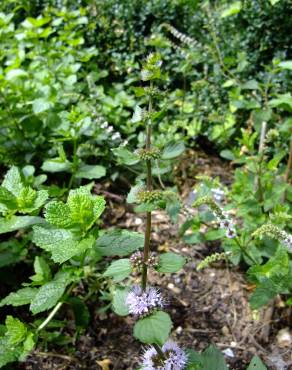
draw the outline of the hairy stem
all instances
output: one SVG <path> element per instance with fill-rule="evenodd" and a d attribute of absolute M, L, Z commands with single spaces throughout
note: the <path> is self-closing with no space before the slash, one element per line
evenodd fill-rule
<path fill-rule="evenodd" d="M 142 280 L 142 289 L 145 290 L 147 285 L 147 279 L 148 267 L 147 263 L 149 258 L 150 249 L 151 227 L 151 212 L 147 212 L 146 217 L 146 226 L 145 230 L 144 249 L 143 261 Z M 151 160 L 147 160 L 146 163 L 147 178 L 146 182 L 148 191 L 152 191 L 152 173 Z M 147 122 L 146 135 L 146 141 L 145 146 L 146 150 L 151 150 L 151 135 L 152 131 L 151 122 L 151 116 Z M 152 99 L 150 95 L 149 100 L 149 106 L 148 111 L 150 116 L 152 110 Z"/>
<path fill-rule="evenodd" d="M 75 175 L 77 171 L 78 165 L 77 148 L 77 138 L 74 138 L 73 143 L 73 172 L 69 181 L 68 188 L 68 192 L 71 189 Z"/>

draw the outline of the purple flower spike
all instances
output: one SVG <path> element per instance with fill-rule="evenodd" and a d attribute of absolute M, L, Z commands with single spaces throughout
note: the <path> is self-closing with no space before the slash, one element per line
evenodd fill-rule
<path fill-rule="evenodd" d="M 145 370 L 184 370 L 187 364 L 187 356 L 183 350 L 173 341 L 169 340 L 163 345 L 162 350 L 165 356 L 165 359 L 162 364 L 154 347 L 150 346 L 145 352 L 142 358 L 142 369 Z"/>
<path fill-rule="evenodd" d="M 141 287 L 137 285 L 135 285 L 127 296 L 126 299 L 126 304 L 129 308 L 130 313 L 136 316 L 144 316 L 151 313 L 155 308 L 160 308 L 164 306 L 164 303 L 160 293 L 159 293 L 157 289 L 148 286 L 144 292 Z"/>

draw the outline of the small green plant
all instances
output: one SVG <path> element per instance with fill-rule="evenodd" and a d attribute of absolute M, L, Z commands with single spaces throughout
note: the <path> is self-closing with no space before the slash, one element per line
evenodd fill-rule
<path fill-rule="evenodd" d="M 290 255 L 292 251 L 291 243 L 292 239 L 290 234 L 281 229 L 290 218 L 287 208 L 276 206 L 274 210 L 268 213 L 258 205 L 260 200 L 256 200 L 257 195 L 250 192 L 250 196 L 254 199 L 254 206 L 249 208 L 250 201 L 248 197 L 244 198 L 244 203 L 236 202 L 237 198 L 230 193 L 231 206 L 228 202 L 224 210 L 222 204 L 224 193 L 218 182 L 205 178 L 195 195 L 199 198 L 192 205 L 200 210 L 198 215 L 194 216 L 182 226 L 181 232 L 185 233 L 188 228 L 192 228 L 193 234 L 183 236 L 187 242 L 192 243 L 222 239 L 222 246 L 225 252 L 212 254 L 198 264 L 197 269 L 205 268 L 208 264 L 221 260 L 230 261 L 235 264 L 242 262 L 248 265 L 247 275 L 250 281 L 256 284 L 256 289 L 250 298 L 251 308 L 257 309 L 266 304 L 279 293 L 287 297 L 287 305 L 292 291 L 291 278 L 292 268 Z M 202 231 L 201 225 L 208 226 L 208 230 Z M 242 193 L 246 195 L 247 183 Z M 282 198 L 280 192 L 278 200 Z M 278 246 L 276 241 L 280 242 Z"/>
<path fill-rule="evenodd" d="M 49 326 L 63 305 L 70 305 L 75 313 L 76 328 L 84 328 L 88 325 L 89 317 L 85 298 L 96 294 L 105 278 L 102 279 L 102 266 L 98 266 L 104 256 L 125 256 L 142 247 L 143 237 L 137 233 L 124 230 L 116 230 L 100 233 L 98 226 L 100 217 L 106 207 L 104 197 L 91 194 L 92 183 L 69 191 L 67 202 L 57 199 L 49 199 L 47 190 L 35 190 L 28 183 L 40 185 L 47 178 L 42 176 L 32 177 L 32 169 L 26 167 L 22 171 L 16 167 L 12 167 L 5 176 L 0 189 L 0 211 L 2 215 L 0 230 L 2 234 L 17 231 L 23 234 L 21 241 L 12 237 L 9 242 L 0 243 L 1 266 L 7 266 L 21 261 L 28 264 L 33 260 L 34 273 L 17 291 L 11 292 L 0 301 L 0 307 L 10 305 L 14 307 L 29 305 L 29 310 L 33 319 L 27 324 L 10 315 L 6 317 L 5 326 L 1 326 L 0 339 L 0 367 L 17 360 L 24 360 L 27 354 L 35 348 L 37 342 L 46 341 L 54 327 Z M 84 296 L 77 295 L 75 291 L 83 280 L 86 284 L 87 290 Z M 38 315 L 47 311 L 51 310 L 45 318 Z M 44 207 L 44 218 L 39 214 Z M 57 333 L 52 337 L 61 335 Z M 105 286 L 106 291 L 110 288 Z"/>

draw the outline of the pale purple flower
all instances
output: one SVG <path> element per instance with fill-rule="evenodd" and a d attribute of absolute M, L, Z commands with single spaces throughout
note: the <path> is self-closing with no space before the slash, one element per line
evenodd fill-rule
<path fill-rule="evenodd" d="M 219 224 L 221 229 L 225 229 L 226 231 L 226 237 L 230 238 L 231 239 L 237 236 L 236 230 L 234 224 L 230 219 L 226 217 L 220 220 L 220 224 Z"/>
<path fill-rule="evenodd" d="M 185 352 L 173 341 L 169 340 L 162 347 L 162 352 L 164 353 L 165 359 L 162 364 L 159 358 L 155 348 L 151 346 L 146 350 L 142 358 L 142 370 L 182 370 L 186 368 L 187 362 L 187 356 Z"/>
<path fill-rule="evenodd" d="M 236 230 L 233 228 L 228 228 L 226 231 L 226 237 L 230 238 L 231 239 L 235 237 L 236 237 L 237 233 L 236 235 Z"/>
<path fill-rule="evenodd" d="M 233 227 L 233 226 L 232 222 L 228 219 L 222 219 L 220 222 L 220 228 L 225 229 L 227 229 Z"/>
<path fill-rule="evenodd" d="M 288 250 L 288 251 L 292 253 L 292 236 L 286 233 L 284 234 L 286 234 L 285 237 L 282 241 L 282 242 L 286 247 Z"/>
<path fill-rule="evenodd" d="M 127 295 L 125 303 L 129 308 L 129 313 L 138 316 L 144 316 L 152 312 L 156 308 L 160 308 L 164 306 L 164 302 L 160 292 L 156 289 L 148 286 L 144 292 L 141 287 L 137 285 L 134 285 L 130 293 Z"/>
<path fill-rule="evenodd" d="M 224 196 L 224 191 L 219 188 L 212 188 L 211 191 L 215 200 L 219 202 L 221 202 Z"/>

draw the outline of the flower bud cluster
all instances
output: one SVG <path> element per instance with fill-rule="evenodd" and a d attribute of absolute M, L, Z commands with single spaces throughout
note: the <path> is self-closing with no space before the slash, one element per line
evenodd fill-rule
<path fill-rule="evenodd" d="M 237 236 L 235 226 L 232 220 L 230 220 L 228 216 L 220 207 L 214 200 L 211 196 L 205 196 L 198 199 L 198 200 L 194 202 L 193 206 L 197 207 L 202 205 L 205 204 L 209 206 L 217 220 L 219 221 L 220 228 L 225 229 L 226 231 L 226 236 L 229 238 L 233 238 Z"/>
<path fill-rule="evenodd" d="M 139 149 L 137 152 L 138 156 L 139 154 L 140 159 L 147 161 L 157 159 L 159 159 L 161 155 L 160 150 L 156 148 L 153 148 L 149 150 L 145 149 Z"/>
<path fill-rule="evenodd" d="M 150 255 L 146 263 L 144 261 L 144 256 L 143 252 L 139 251 L 137 251 L 130 256 L 130 262 L 133 267 L 138 269 L 142 267 L 144 264 L 144 262 L 148 267 L 152 268 L 157 266 L 158 264 L 158 258 L 156 253 L 154 252 L 150 252 Z"/>
<path fill-rule="evenodd" d="M 274 129 L 271 129 L 267 132 L 265 140 L 266 142 L 267 143 L 272 142 L 276 140 L 277 140 L 280 135 L 278 130 Z"/>
<path fill-rule="evenodd" d="M 196 40 L 186 35 L 179 31 L 174 27 L 169 24 L 163 24 L 163 25 L 170 33 L 184 44 L 185 44 L 191 47 L 196 47 L 200 46 L 200 43 Z"/>
<path fill-rule="evenodd" d="M 203 260 L 197 265 L 197 270 L 200 270 L 206 267 L 212 263 L 215 262 L 225 259 L 231 252 L 224 252 L 220 253 L 215 253 L 207 257 Z"/>
<path fill-rule="evenodd" d="M 162 308 L 165 304 L 165 303 L 159 291 L 152 287 L 147 287 L 144 291 L 141 286 L 135 285 L 127 296 L 125 302 L 129 309 L 129 313 L 134 315 L 138 317 L 144 317 L 150 315 L 155 309 Z"/>
<path fill-rule="evenodd" d="M 155 348 L 151 346 L 146 350 L 142 357 L 142 370 L 182 370 L 186 368 L 188 360 L 187 355 L 174 341 L 168 340 L 162 347 L 162 351 L 164 356 L 164 360 L 162 362 Z"/>
<path fill-rule="evenodd" d="M 265 224 L 256 230 L 252 235 L 254 237 L 261 237 L 265 235 L 266 235 L 277 240 L 285 246 L 290 253 L 292 253 L 292 235 L 289 234 L 278 227 L 272 224 Z"/>
<path fill-rule="evenodd" d="M 140 190 L 137 194 L 137 200 L 141 203 L 151 203 L 160 201 L 163 197 L 163 192 L 159 190 L 151 190 L 153 191 L 145 190 Z"/>

